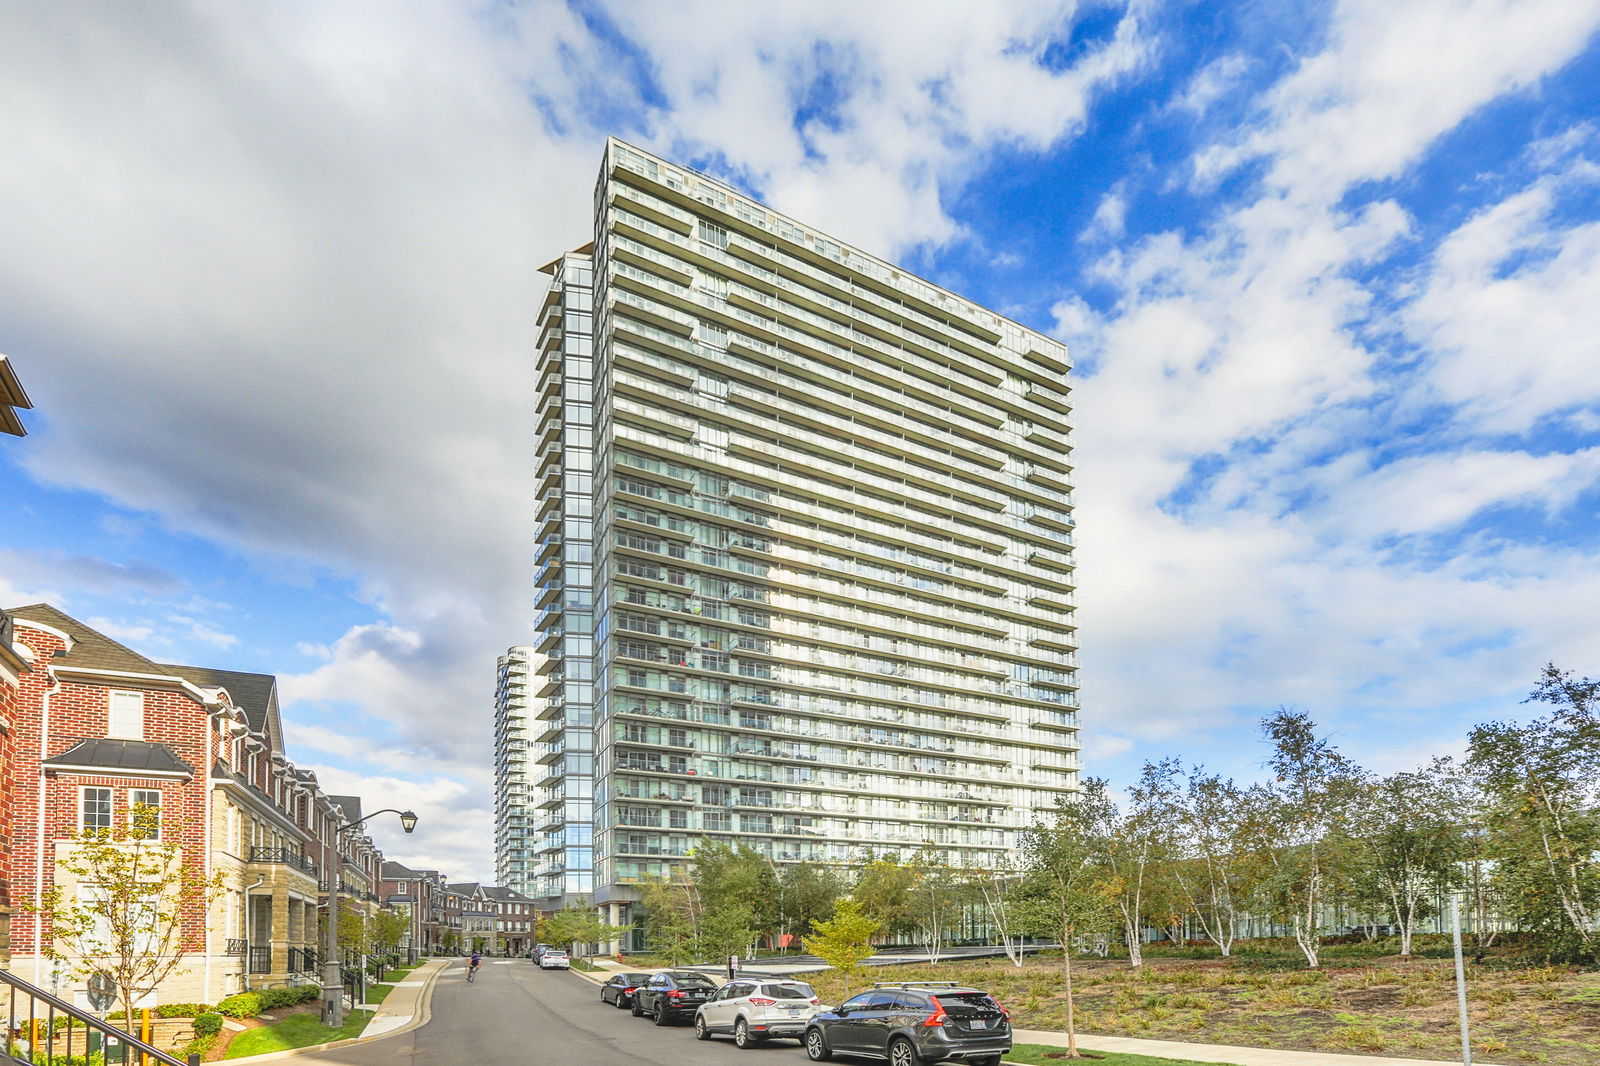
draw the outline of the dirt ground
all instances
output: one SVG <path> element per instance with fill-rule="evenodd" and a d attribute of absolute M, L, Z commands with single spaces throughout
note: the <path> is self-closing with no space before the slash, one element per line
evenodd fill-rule
<path fill-rule="evenodd" d="M 1123 961 L 1074 959 L 1078 1027 L 1088 1033 L 1225 1044 L 1457 1060 L 1460 1054 L 1453 966 L 1448 960 L 1389 957 L 1333 963 L 1317 970 L 1260 964 L 1259 960 L 1148 959 L 1138 970 Z M 1513 968 L 1473 967 L 1468 975 L 1469 1021 L 1475 1053 L 1506 1064 L 1600 1065 L 1600 972 L 1581 972 L 1565 967 Z M 994 994 L 1011 1012 L 1018 1028 L 1058 1030 L 1064 1026 L 1065 1005 L 1059 957 L 1029 961 L 1019 970 L 1004 958 L 866 971 L 865 981 L 920 979 L 967 981 Z M 827 1003 L 843 997 L 843 982 L 831 972 L 812 981 Z M 865 987 L 858 978 L 851 991 Z"/>

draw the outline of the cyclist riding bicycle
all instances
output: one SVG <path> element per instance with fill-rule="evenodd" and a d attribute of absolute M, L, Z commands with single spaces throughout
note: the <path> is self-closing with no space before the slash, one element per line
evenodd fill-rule
<path fill-rule="evenodd" d="M 474 951 L 469 959 L 468 976 L 468 981 L 472 981 L 481 964 L 482 957 L 480 952 Z"/>

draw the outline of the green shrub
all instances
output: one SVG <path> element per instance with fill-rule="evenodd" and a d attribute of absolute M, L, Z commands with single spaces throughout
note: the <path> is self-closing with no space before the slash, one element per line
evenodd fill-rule
<path fill-rule="evenodd" d="M 163 1018 L 195 1017 L 212 1011 L 212 1006 L 202 1003 L 174 1003 L 160 1006 L 154 1009 L 155 1016 Z"/>
<path fill-rule="evenodd" d="M 215 1044 L 218 1038 L 217 1033 L 201 1036 L 197 1036 L 186 1044 L 181 1052 L 182 1057 L 196 1056 L 203 1057 Z"/>
<path fill-rule="evenodd" d="M 223 1021 L 222 1014 L 212 1012 L 210 1013 L 202 1013 L 195 1016 L 193 1026 L 196 1036 L 211 1036 L 220 1032 Z"/>
<path fill-rule="evenodd" d="M 237 1019 L 246 1019 L 258 1017 L 264 1008 L 261 994 L 253 992 L 246 992 L 228 996 L 216 1005 L 216 1013 Z"/>

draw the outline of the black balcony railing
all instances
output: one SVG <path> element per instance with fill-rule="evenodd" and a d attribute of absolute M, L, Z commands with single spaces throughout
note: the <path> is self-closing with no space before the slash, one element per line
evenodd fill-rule
<path fill-rule="evenodd" d="M 247 941 L 243 939 L 230 938 L 225 941 L 225 954 L 232 956 L 245 955 L 247 947 Z"/>
<path fill-rule="evenodd" d="M 319 868 L 316 862 L 291 848 L 252 846 L 250 850 L 249 862 L 286 864 L 313 875 L 317 874 Z"/>
<path fill-rule="evenodd" d="M 0 969 L 0 995 L 6 998 L 0 1009 L 7 1011 L 11 1029 L 0 1041 L 0 1063 L 65 1063 L 89 1061 L 91 1052 L 96 1052 L 95 1061 L 131 1063 L 142 1060 L 151 1066 L 197 1066 L 200 1057 L 194 1054 L 183 1060 L 150 1045 L 83 1010 Z M 32 1051 L 25 1056 L 19 1043 L 22 1039 L 28 1042 Z"/>
<path fill-rule="evenodd" d="M 272 972 L 271 957 L 271 946 L 251 946 L 248 953 L 248 971 L 252 974 L 266 974 Z"/>
<path fill-rule="evenodd" d="M 318 955 L 314 948 L 290 947 L 288 951 L 288 969 L 290 973 L 305 974 L 316 974 Z"/>

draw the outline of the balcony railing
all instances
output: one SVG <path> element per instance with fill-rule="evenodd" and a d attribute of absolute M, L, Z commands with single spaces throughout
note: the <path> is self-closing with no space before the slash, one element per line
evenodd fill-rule
<path fill-rule="evenodd" d="M 249 858 L 250 862 L 285 864 L 313 875 L 317 874 L 319 868 L 316 862 L 292 849 L 283 847 L 251 846 Z"/>
<path fill-rule="evenodd" d="M 4 996 L 11 1029 L 0 1048 L 0 1061 L 11 1063 L 37 1062 L 56 1063 L 81 1062 L 89 1060 L 91 1035 L 96 1038 L 103 1061 L 131 1063 L 142 1060 L 149 1066 L 197 1066 L 199 1055 L 189 1055 L 187 1062 L 152 1046 L 81 1009 L 5 971 L 0 970 L 0 995 Z M 17 1043 L 18 1037 L 29 1041 L 32 1053 L 25 1057 Z"/>
<path fill-rule="evenodd" d="M 246 939 L 230 938 L 225 941 L 225 954 L 231 956 L 241 956 L 246 953 L 247 943 Z"/>
<path fill-rule="evenodd" d="M 272 972 L 271 957 L 271 946 L 251 946 L 248 953 L 248 972 L 252 974 L 267 974 Z"/>

